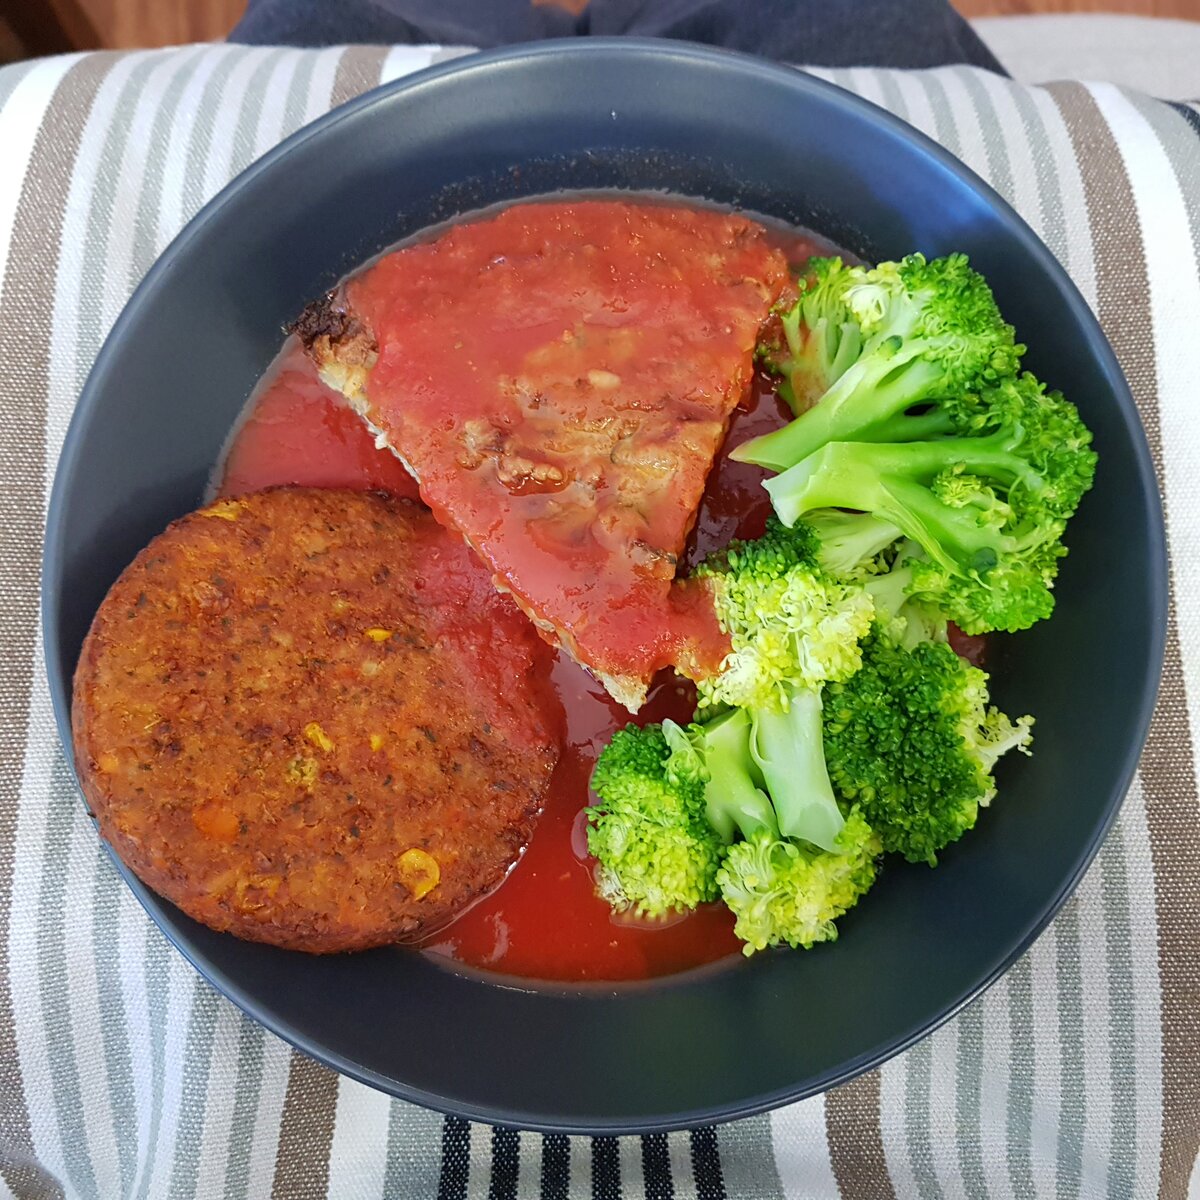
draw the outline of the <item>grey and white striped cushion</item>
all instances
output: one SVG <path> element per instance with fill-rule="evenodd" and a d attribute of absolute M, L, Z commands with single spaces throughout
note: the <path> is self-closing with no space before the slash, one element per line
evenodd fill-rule
<path fill-rule="evenodd" d="M 0 972 L 0 1196 L 141 1197 L 730 1197 L 1180 1197 L 1200 1194 L 1200 822 L 1192 735 L 1200 689 L 1200 427 L 1200 114 L 1101 84 L 1026 88 L 966 67 L 909 74 L 869 69 L 824 73 L 929 132 L 1007 195 L 1065 264 L 1112 338 L 1140 405 L 1167 498 L 1174 589 L 1163 694 L 1137 781 L 1101 856 L 1052 928 L 998 985 L 935 1035 L 879 1070 L 827 1095 L 726 1127 L 640 1139 L 572 1139 L 493 1131 L 395 1102 L 298 1057 L 212 992 L 150 924 L 108 864 L 70 783 L 54 733 L 37 620 L 38 563 L 46 496 L 71 408 L 106 331 L 149 264 L 205 199 L 287 133 L 367 87 L 461 52 L 453 48 L 282 50 L 211 47 L 53 59 L 0 70 Z"/>

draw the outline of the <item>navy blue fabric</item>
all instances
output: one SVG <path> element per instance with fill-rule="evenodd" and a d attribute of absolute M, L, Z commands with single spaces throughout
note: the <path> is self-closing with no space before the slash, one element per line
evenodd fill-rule
<path fill-rule="evenodd" d="M 229 37 L 233 42 L 314 47 L 347 43 L 402 44 L 440 43 L 486 47 L 558 37 L 624 35 L 671 37 L 734 49 L 781 61 L 831 67 L 866 66 L 921 68 L 965 62 L 1004 74 L 1002 67 L 966 22 L 945 0 L 593 0 L 579 17 L 551 5 L 534 6 L 529 0 L 249 0 L 247 12 Z"/>

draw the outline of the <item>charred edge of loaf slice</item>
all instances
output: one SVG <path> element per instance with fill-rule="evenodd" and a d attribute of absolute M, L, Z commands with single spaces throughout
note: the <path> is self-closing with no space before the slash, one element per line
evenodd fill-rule
<path fill-rule="evenodd" d="M 366 378 L 378 358 L 378 345 L 373 333 L 350 308 L 342 288 L 336 288 L 310 303 L 287 329 L 298 337 L 317 367 L 322 381 L 335 390 L 342 393 L 360 415 L 366 415 Z"/>
<path fill-rule="evenodd" d="M 342 395 L 374 434 L 376 446 L 395 455 L 419 484 L 421 479 L 409 462 L 390 442 L 386 433 L 371 420 L 366 393 L 366 380 L 378 357 L 378 343 L 372 331 L 350 307 L 342 288 L 337 288 L 310 303 L 287 330 L 298 336 L 316 366 L 322 382 Z M 616 676 L 599 671 L 582 662 L 570 634 L 530 608 L 523 598 L 513 593 L 503 576 L 494 576 L 494 583 L 498 590 L 507 593 L 538 629 L 588 669 L 614 699 L 632 713 L 637 713 L 645 701 L 650 682 L 637 676 Z M 478 554 L 478 549 L 464 536 L 464 540 Z"/>

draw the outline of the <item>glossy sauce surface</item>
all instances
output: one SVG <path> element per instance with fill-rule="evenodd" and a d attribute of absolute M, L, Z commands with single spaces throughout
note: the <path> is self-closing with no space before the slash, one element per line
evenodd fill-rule
<path fill-rule="evenodd" d="M 544 981 L 635 980 L 676 973 L 739 953 L 730 912 L 718 903 L 668 922 L 657 923 L 619 918 L 594 894 L 593 861 L 587 855 L 583 808 L 594 800 L 587 783 L 598 751 L 631 717 L 581 668 L 560 652 L 551 672 L 551 686 L 566 718 L 564 743 L 546 806 L 530 845 L 504 884 L 424 945 L 424 952 L 477 968 Z M 412 479 L 391 452 L 377 449 L 372 436 L 337 394 L 324 386 L 294 340 L 290 338 L 249 404 L 247 418 L 230 444 L 218 487 L 226 495 L 284 484 L 337 487 L 380 488 L 416 498 Z M 791 415 L 765 376 L 756 375 L 748 396 L 736 410 L 707 486 L 681 562 L 681 571 L 734 539 L 760 535 L 770 510 L 761 468 L 728 460 L 733 447 L 783 424 Z M 694 704 L 693 686 L 664 671 L 656 679 L 637 721 L 690 720 Z M 811 238 L 771 231 L 771 239 L 794 265 L 829 248 Z M 952 631 L 952 645 L 967 657 L 979 662 L 984 642 Z M 479 562 L 481 581 L 491 575 Z"/>
<path fill-rule="evenodd" d="M 720 904 L 709 905 L 675 921 L 658 923 L 619 918 L 596 895 L 581 811 L 591 801 L 587 783 L 598 751 L 630 718 L 581 667 L 559 653 L 550 681 L 565 715 L 564 743 L 547 804 L 529 847 L 504 884 L 425 945 L 428 952 L 472 966 L 524 977 L 553 980 L 633 980 L 674 973 L 737 954 L 740 946 L 732 931 L 732 915 Z M 223 496 L 285 484 L 386 489 L 413 495 L 411 478 L 389 451 L 377 450 L 368 429 L 346 408 L 342 398 L 319 382 L 309 361 L 290 338 L 251 402 L 248 415 L 230 446 L 219 488 Z M 735 412 L 729 435 L 708 484 L 684 559 L 690 564 L 733 538 L 760 534 L 769 510 L 760 468 L 728 461 L 728 452 L 739 443 L 779 424 L 786 411 L 760 376 L 744 406 Z M 666 671 L 656 681 L 638 721 L 690 720 L 694 705 L 694 688 Z M 488 579 L 487 567 L 479 563 L 481 582 Z"/>
<path fill-rule="evenodd" d="M 225 456 L 219 490 L 226 496 L 283 484 L 309 487 L 379 489 L 407 499 L 420 500 L 414 479 L 394 455 L 377 450 L 365 426 L 336 393 L 319 380 L 312 364 L 296 337 L 289 337 L 255 394 Z"/>
<path fill-rule="evenodd" d="M 729 649 L 715 622 L 702 623 L 697 607 L 669 600 L 678 555 L 729 418 L 749 382 L 759 328 L 786 283 L 786 258 L 761 225 L 735 213 L 629 199 L 578 199 L 520 204 L 388 254 L 345 284 L 346 305 L 371 332 L 379 353 L 364 386 L 371 421 L 415 469 L 423 497 L 442 523 L 461 531 L 527 612 L 550 625 L 578 660 L 607 675 L 637 682 L 680 662 L 709 674 Z"/>

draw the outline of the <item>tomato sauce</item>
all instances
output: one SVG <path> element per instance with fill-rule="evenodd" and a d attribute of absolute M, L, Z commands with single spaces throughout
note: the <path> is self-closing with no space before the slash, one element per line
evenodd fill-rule
<path fill-rule="evenodd" d="M 549 801 L 529 846 L 502 886 L 424 944 L 424 952 L 458 964 L 529 979 L 572 981 L 638 980 L 675 973 L 734 956 L 740 950 L 729 911 L 718 903 L 661 923 L 618 916 L 595 894 L 594 861 L 587 856 L 584 806 L 594 801 L 587 784 L 599 749 L 631 718 L 585 670 L 559 652 L 549 682 L 564 713 L 564 742 Z M 248 416 L 232 438 L 215 483 L 224 496 L 286 484 L 325 487 L 379 488 L 417 499 L 410 475 L 389 451 L 377 449 L 373 437 L 340 396 L 323 385 L 295 340 L 290 338 L 248 405 Z M 728 459 L 732 448 L 787 421 L 791 413 L 775 394 L 770 379 L 760 374 L 735 415 L 707 485 L 681 561 L 681 571 L 734 539 L 760 536 L 770 510 L 762 469 Z M 637 722 L 690 719 L 696 699 L 692 685 L 667 671 L 656 678 Z M 793 264 L 830 249 L 824 243 L 773 229 L 770 237 Z M 712 613 L 689 610 L 686 593 L 675 589 L 673 618 L 679 630 L 704 631 Z M 978 662 L 984 640 L 952 632 L 952 645 L 965 656 Z M 481 561 L 480 575 L 491 574 Z"/>
<path fill-rule="evenodd" d="M 250 401 L 245 419 L 237 429 L 225 455 L 219 487 L 222 494 L 232 495 L 284 484 L 306 487 L 380 489 L 414 501 L 419 499 L 415 481 L 394 454 L 379 452 L 362 422 L 338 394 L 322 383 L 297 338 L 290 336 Z"/>
<path fill-rule="evenodd" d="M 587 784 L 597 755 L 614 732 L 629 722 L 629 714 L 576 664 L 560 654 L 551 678 L 566 714 L 566 736 L 548 804 L 527 851 L 502 887 L 480 902 L 425 946 L 430 954 L 515 976 L 548 980 L 636 980 L 674 973 L 736 954 L 741 945 L 733 935 L 733 915 L 721 904 L 704 905 L 691 914 L 658 922 L 617 915 L 595 894 L 594 861 L 587 856 L 585 803 L 596 801 Z M 694 689 L 666 672 L 653 685 L 638 721 L 689 720 L 695 705 Z"/>
<path fill-rule="evenodd" d="M 686 660 L 710 668 L 727 653 L 727 643 L 694 606 L 672 609 L 669 599 L 676 562 L 731 411 L 749 382 L 758 330 L 786 283 L 786 256 L 769 242 L 761 225 L 735 213 L 632 200 L 580 198 L 519 205 L 450 228 L 430 240 L 391 252 L 346 282 L 345 304 L 371 333 L 379 351 L 364 390 L 372 422 L 416 469 L 424 498 L 441 522 L 462 532 L 525 610 L 553 627 L 577 658 L 635 695 L 658 669 Z"/>

